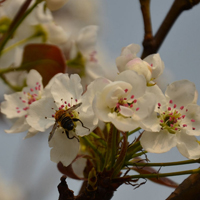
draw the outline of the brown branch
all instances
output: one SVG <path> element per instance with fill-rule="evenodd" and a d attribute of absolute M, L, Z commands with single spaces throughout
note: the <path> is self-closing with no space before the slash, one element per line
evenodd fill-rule
<path fill-rule="evenodd" d="M 148 41 L 153 39 L 152 30 L 151 22 L 150 7 L 150 0 L 140 0 L 140 4 L 143 18 L 145 33 L 144 36 L 144 41 Z"/>
<path fill-rule="evenodd" d="M 200 189 L 199 191 L 200 185 L 200 174 L 192 174 L 179 185 L 179 186 L 166 200 L 199 200 L 200 198 Z"/>
<path fill-rule="evenodd" d="M 151 54 L 158 52 L 159 49 L 163 42 L 165 38 L 169 32 L 171 28 L 177 19 L 183 11 L 191 9 L 193 6 L 197 5 L 200 1 L 200 0 L 175 0 L 168 13 L 157 32 L 154 37 L 150 40 L 149 39 L 147 40 L 144 39 L 143 44 L 144 49 L 141 57 L 143 58 Z"/>

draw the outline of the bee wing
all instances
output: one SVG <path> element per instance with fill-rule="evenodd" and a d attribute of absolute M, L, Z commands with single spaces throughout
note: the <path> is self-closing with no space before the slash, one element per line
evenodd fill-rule
<path fill-rule="evenodd" d="M 55 123 L 52 129 L 52 130 L 49 135 L 48 142 L 51 140 L 54 134 L 56 129 L 57 129 L 58 125 L 58 123 Z"/>
<path fill-rule="evenodd" d="M 77 103 L 79 104 L 74 105 L 68 109 L 67 110 L 68 113 L 76 109 L 81 106 L 82 103 Z"/>

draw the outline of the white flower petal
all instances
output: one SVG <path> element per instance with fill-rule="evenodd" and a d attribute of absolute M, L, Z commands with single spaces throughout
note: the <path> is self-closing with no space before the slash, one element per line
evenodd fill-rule
<path fill-rule="evenodd" d="M 195 104 L 190 104 L 186 107 L 187 111 L 187 112 L 181 114 L 185 114 L 186 117 L 183 119 L 182 120 L 181 125 L 186 124 L 187 124 L 186 134 L 187 133 L 189 135 L 193 135 L 200 136 L 200 106 Z"/>
<path fill-rule="evenodd" d="M 50 154 L 51 158 L 51 162 L 52 161 L 56 163 L 61 162 L 64 166 L 68 166 L 74 160 L 78 153 L 79 149 L 79 143 L 77 139 L 78 138 L 68 139 L 65 133 L 61 133 L 63 132 L 63 129 L 61 128 L 57 128 L 53 136 L 49 142 L 49 146 L 52 147 Z M 72 136 L 70 132 L 69 134 L 69 137 L 71 138 L 73 135 Z"/>
<path fill-rule="evenodd" d="M 26 139 L 34 136 L 38 133 L 38 130 L 35 130 L 35 129 L 31 127 L 32 128 L 29 128 L 28 132 L 24 138 L 22 139 Z"/>
<path fill-rule="evenodd" d="M 131 84 L 132 87 L 131 92 L 129 88 L 127 88 L 129 93 L 129 97 L 134 94 L 135 98 L 138 98 L 144 94 L 146 89 L 146 80 L 143 75 L 138 75 L 138 73 L 134 71 L 130 70 L 127 70 L 122 72 L 116 77 L 115 81 L 123 81 L 127 83 Z"/>
<path fill-rule="evenodd" d="M 146 57 L 144 60 L 145 61 L 150 64 L 150 65 L 152 68 L 152 78 L 156 79 L 158 77 L 162 74 L 165 67 L 163 61 L 162 61 L 160 56 L 157 52 L 157 54 L 153 54 Z"/>
<path fill-rule="evenodd" d="M 77 42 L 78 47 L 82 54 L 84 55 L 88 55 L 94 51 L 96 49 L 94 48 L 96 43 L 97 37 L 98 26 L 92 25 L 90 26 L 88 26 L 82 29 L 81 30 L 78 37 Z"/>
<path fill-rule="evenodd" d="M 111 109 L 106 106 L 104 101 L 100 99 L 102 98 L 100 94 L 96 94 L 95 98 L 94 98 L 92 106 L 95 114 L 99 119 L 105 122 L 109 122 L 109 118 L 108 115 L 110 111 L 110 110 Z"/>
<path fill-rule="evenodd" d="M 146 79 L 148 83 L 151 80 L 152 76 L 152 71 L 151 67 L 148 63 L 144 61 L 139 58 L 136 58 L 131 60 L 126 64 L 125 68 L 128 70 L 132 70 L 136 71 L 139 75 L 143 75 Z"/>
<path fill-rule="evenodd" d="M 177 147 L 181 154 L 189 159 L 199 159 L 200 157 L 200 145 L 197 141 L 197 140 L 195 136 L 190 136 L 185 133 L 185 131 L 180 131 L 182 132 L 177 133 Z"/>
<path fill-rule="evenodd" d="M 60 107 L 65 101 L 72 106 L 78 103 L 82 93 L 83 93 L 83 89 L 81 83 L 80 84 L 81 80 L 80 77 L 76 74 L 71 75 L 69 79 L 69 77 L 68 74 L 64 74 L 60 76 L 54 81 L 54 83 L 51 88 L 51 92 L 53 97 L 56 102 L 57 106 Z"/>
<path fill-rule="evenodd" d="M 182 80 L 174 82 L 168 86 L 166 90 L 165 95 L 168 99 L 169 100 L 173 100 L 173 103 L 177 105 L 178 109 L 181 106 L 186 106 L 194 101 L 195 97 L 196 88 L 194 83 L 191 82 L 187 80 Z"/>
<path fill-rule="evenodd" d="M 26 109 L 24 110 L 23 108 L 27 108 L 25 107 L 29 106 L 27 100 L 27 96 L 22 92 L 18 92 L 8 95 L 5 94 L 4 96 L 5 102 L 4 100 L 1 104 L 1 112 L 6 115 L 7 118 L 13 118 L 25 116 L 27 114 L 27 110 Z"/>
<path fill-rule="evenodd" d="M 43 26 L 46 30 L 48 35 L 48 39 L 50 43 L 57 45 L 63 44 L 63 43 L 67 42 L 68 38 L 69 40 L 70 35 L 65 32 L 63 28 L 60 26 L 56 24 L 52 21 L 47 24 L 43 24 Z"/>
<path fill-rule="evenodd" d="M 75 174 L 79 177 L 85 178 L 84 177 L 84 170 L 86 166 L 87 160 L 88 159 L 84 158 L 81 157 L 77 159 L 72 163 L 72 167 Z"/>
<path fill-rule="evenodd" d="M 155 108 L 156 102 L 155 96 L 154 96 L 150 93 L 145 93 L 143 96 L 137 99 L 137 103 L 135 103 L 133 107 L 134 111 L 134 113 L 132 117 L 132 119 L 136 120 L 140 120 L 144 119 L 153 113 Z"/>
<path fill-rule="evenodd" d="M 42 91 L 43 89 L 42 78 L 40 74 L 35 70 L 30 70 L 30 71 L 27 76 L 27 79 L 26 83 L 27 81 L 27 86 L 30 88 L 35 88 L 36 86 L 37 81 L 39 86 L 40 85 Z"/>
<path fill-rule="evenodd" d="M 44 132 L 44 131 L 55 123 L 55 121 L 54 117 L 51 116 L 55 114 L 55 111 L 57 108 L 54 102 L 53 98 L 47 97 L 46 98 L 40 99 L 40 100 L 33 103 L 32 103 L 28 112 L 29 114 L 27 118 L 26 119 L 28 123 L 32 127 L 37 130 L 40 131 Z"/>
<path fill-rule="evenodd" d="M 142 135 L 141 139 L 140 140 L 142 147 L 147 151 L 153 153 L 163 153 L 169 151 L 172 147 L 176 146 L 177 140 L 176 141 L 176 136 L 173 134 L 168 133 L 166 130 L 162 130 L 164 131 L 156 132 L 151 132 L 145 131 Z"/>
<path fill-rule="evenodd" d="M 130 117 L 134 114 L 133 110 L 129 108 L 124 106 L 120 106 L 120 110 L 119 113 L 126 117 Z"/>
<path fill-rule="evenodd" d="M 130 131 L 135 129 L 139 127 L 139 123 L 136 121 L 134 121 L 130 118 L 126 118 L 122 116 L 118 115 L 116 114 L 118 113 L 113 112 L 115 113 L 109 113 L 109 115 L 108 113 L 109 121 L 113 123 L 116 128 L 122 131 Z"/>
<path fill-rule="evenodd" d="M 149 87 L 148 86 L 146 91 L 150 93 L 155 97 L 156 101 L 155 111 L 158 112 L 161 108 L 163 110 L 161 111 L 165 111 L 166 110 L 169 103 L 168 101 L 167 103 L 167 100 L 161 89 L 156 85 Z M 158 109 L 158 103 L 162 104 L 161 105 L 161 106 L 162 107 Z"/>
<path fill-rule="evenodd" d="M 111 81 L 105 78 L 99 78 L 95 80 L 88 85 L 87 90 L 83 95 L 81 100 L 83 104 L 82 103 L 81 110 L 84 110 L 82 111 L 87 112 L 87 110 L 90 106 L 91 108 L 92 103 L 96 93 L 101 92 L 105 86 L 109 84 L 110 82 L 111 84 Z"/>
<path fill-rule="evenodd" d="M 91 107 L 86 113 L 82 112 L 80 112 L 79 117 L 79 119 L 82 121 L 80 122 L 80 121 L 76 122 L 77 126 L 75 130 L 76 130 L 76 134 L 82 137 L 83 136 L 87 135 L 91 132 L 96 128 L 98 124 L 97 123 L 98 121 L 96 116 L 95 116 L 93 111 Z M 82 124 L 80 123 L 82 122 L 83 124 L 83 127 Z M 86 127 L 88 127 L 86 128 L 85 128 Z"/>
<path fill-rule="evenodd" d="M 116 58 L 116 64 L 119 71 L 120 72 L 124 71 L 125 69 L 126 71 L 125 65 L 131 60 L 137 57 L 136 55 L 140 50 L 140 46 L 136 44 L 131 44 L 126 47 L 122 48 L 121 54 L 120 56 Z"/>
<path fill-rule="evenodd" d="M 26 123 L 26 120 L 24 116 L 23 116 L 21 117 L 15 121 L 15 122 L 12 127 L 8 130 L 5 130 L 6 133 L 18 133 L 26 131 L 31 127 Z"/>
<path fill-rule="evenodd" d="M 157 113 L 155 112 L 153 112 L 152 115 L 151 115 L 148 117 L 144 119 L 139 123 L 141 123 L 140 127 L 145 130 L 147 131 L 154 132 L 159 132 L 161 128 L 161 127 L 159 123 L 159 119 L 157 117 Z"/>

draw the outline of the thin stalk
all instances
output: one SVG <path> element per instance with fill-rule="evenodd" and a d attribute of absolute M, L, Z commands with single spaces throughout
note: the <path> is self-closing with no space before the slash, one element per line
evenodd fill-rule
<path fill-rule="evenodd" d="M 12 27 L 7 31 L 9 32 L 6 32 L 2 39 L 0 46 L 0 56 L 1 54 L 1 53 L 8 40 L 11 38 L 16 30 L 22 22 L 32 11 L 41 1 L 42 0 L 39 0 L 35 2 L 32 7 L 31 7 L 24 13 L 23 14 L 25 15 L 23 15 L 18 18 L 18 16 L 16 16 L 16 17 L 18 21 L 15 21 L 15 18 L 14 20 L 10 27 Z M 27 2 L 28 6 L 30 5 Z M 28 1 L 31 2 L 31 1 L 32 0 Z"/>
<path fill-rule="evenodd" d="M 93 132 L 91 132 L 90 135 L 94 137 L 96 139 L 102 144 L 106 147 L 107 145 L 105 141 L 100 137 Z"/>
<path fill-rule="evenodd" d="M 11 45 L 3 50 L 2 49 L 1 55 L 8 52 L 9 51 L 20 45 L 21 45 L 37 37 L 38 37 L 40 36 L 36 36 L 34 33 L 34 35 L 27 38 L 21 40 Z"/>
<path fill-rule="evenodd" d="M 101 162 L 100 161 L 100 165 L 103 165 L 104 161 L 103 155 L 101 153 L 97 148 L 96 146 L 92 144 L 92 143 L 88 138 L 84 137 L 82 137 L 83 141 L 90 147 L 99 158 Z"/>
<path fill-rule="evenodd" d="M 133 179 L 142 178 L 157 178 L 161 177 L 176 176 L 190 174 L 200 173 L 200 168 L 196 169 L 190 170 L 188 170 L 176 172 L 167 173 L 151 174 L 144 174 L 136 175 L 132 175 L 125 177 L 124 178 L 125 179 L 129 180 Z M 113 181 L 118 180 L 120 180 L 120 178 L 116 178 L 117 179 L 113 179 Z M 123 179 L 123 177 L 121 178 L 122 179 Z"/>
<path fill-rule="evenodd" d="M 128 136 L 129 136 L 138 131 L 142 128 L 139 127 L 135 129 L 129 132 L 128 131 Z"/>
<path fill-rule="evenodd" d="M 171 166 L 180 165 L 191 164 L 196 163 L 200 163 L 200 159 L 196 160 L 191 160 L 181 161 L 175 162 L 159 163 L 139 163 L 127 162 L 126 165 L 139 166 L 146 166 L 144 167 L 148 166 L 146 167 L 153 166 Z"/>
<path fill-rule="evenodd" d="M 140 153 L 135 154 L 131 157 L 133 158 L 138 157 L 147 153 L 149 153 L 147 151 L 143 151 Z"/>

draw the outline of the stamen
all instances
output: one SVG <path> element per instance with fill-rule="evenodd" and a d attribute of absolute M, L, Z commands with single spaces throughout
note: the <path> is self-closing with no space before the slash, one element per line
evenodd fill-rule
<path fill-rule="evenodd" d="M 192 130 L 195 130 L 197 128 L 192 127 Z"/>
<path fill-rule="evenodd" d="M 136 112 L 137 111 L 141 108 L 138 108 L 140 107 L 136 108 Z"/>
<path fill-rule="evenodd" d="M 131 99 L 134 99 L 134 95 L 133 96 L 132 94 Z"/>
<path fill-rule="evenodd" d="M 171 100 L 168 102 L 171 104 L 174 102 Z"/>
<path fill-rule="evenodd" d="M 187 127 L 187 124 L 183 124 L 183 127 Z"/>
<path fill-rule="evenodd" d="M 158 103 L 158 106 L 161 107 L 161 103 Z"/>
<path fill-rule="evenodd" d="M 178 105 L 174 104 L 174 108 L 178 107 L 176 106 Z"/>
<path fill-rule="evenodd" d="M 195 120 L 193 119 L 191 119 L 191 122 L 195 122 Z"/>
<path fill-rule="evenodd" d="M 184 106 L 181 106 L 180 109 L 183 110 L 184 108 Z"/>
<path fill-rule="evenodd" d="M 125 91 L 126 94 L 128 91 L 128 89 L 123 90 Z"/>
<path fill-rule="evenodd" d="M 168 107 L 168 111 L 172 110 L 171 109 L 171 107 Z"/>

